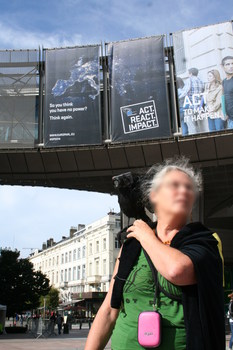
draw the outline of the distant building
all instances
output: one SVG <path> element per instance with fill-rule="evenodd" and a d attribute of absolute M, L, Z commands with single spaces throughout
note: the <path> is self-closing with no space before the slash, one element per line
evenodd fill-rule
<path fill-rule="evenodd" d="M 52 285 L 60 290 L 60 298 L 63 305 L 67 305 L 73 301 L 86 300 L 88 305 L 88 310 L 92 311 L 92 299 L 98 299 L 100 305 L 109 287 L 109 285 L 119 250 L 119 244 L 116 236 L 121 228 L 121 221 L 120 214 L 111 212 L 104 217 L 88 225 L 78 225 L 78 227 L 71 227 L 69 237 L 62 237 L 62 240 L 56 243 L 52 238 L 43 243 L 42 250 L 34 252 L 29 259 L 33 263 L 35 270 L 39 270 L 46 274 Z"/>

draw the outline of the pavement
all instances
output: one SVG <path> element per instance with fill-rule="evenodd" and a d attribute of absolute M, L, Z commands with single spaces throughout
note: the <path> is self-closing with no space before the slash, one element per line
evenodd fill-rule
<path fill-rule="evenodd" d="M 0 349 L 3 350 L 65 350 L 83 350 L 85 345 L 89 330 L 88 328 L 80 330 L 78 329 L 70 330 L 69 334 L 53 335 L 49 337 L 43 338 L 41 337 L 37 339 L 30 333 L 22 334 L 4 334 L 0 335 Z M 107 350 L 111 350 L 111 343 L 110 340 L 105 349 Z"/>
<path fill-rule="evenodd" d="M 30 333 L 24 334 L 6 334 L 0 335 L 0 349 L 3 350 L 84 350 L 85 344 L 89 330 L 88 329 L 76 330 L 71 330 L 68 334 L 54 335 L 47 338 L 43 338 L 35 339 Z M 226 335 L 227 344 L 226 349 L 228 349 L 230 335 Z M 110 340 L 105 349 L 107 350 L 111 350 L 111 343 Z"/>

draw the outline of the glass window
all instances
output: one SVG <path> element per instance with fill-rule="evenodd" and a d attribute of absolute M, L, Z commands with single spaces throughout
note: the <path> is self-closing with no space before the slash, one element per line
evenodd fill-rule
<path fill-rule="evenodd" d="M 73 261 L 72 260 L 72 251 L 69 251 L 69 262 Z"/>
<path fill-rule="evenodd" d="M 58 266 L 59 264 L 59 256 L 57 254 L 56 263 Z"/>
<path fill-rule="evenodd" d="M 67 270 L 68 269 L 65 269 L 65 273 L 64 280 L 66 283 L 68 281 Z"/>
<path fill-rule="evenodd" d="M 69 262 L 68 261 L 68 252 L 66 252 L 65 255 L 65 263 Z"/>
<path fill-rule="evenodd" d="M 103 241 L 103 250 L 106 250 L 106 238 L 104 238 Z"/>
<path fill-rule="evenodd" d="M 120 220 L 116 220 L 115 223 L 116 228 L 121 228 L 121 221 Z"/>
<path fill-rule="evenodd" d="M 64 264 L 64 254 L 62 254 L 61 259 L 61 264 Z"/>
<path fill-rule="evenodd" d="M 103 275 L 106 275 L 106 259 L 103 259 Z"/>
<path fill-rule="evenodd" d="M 64 279 L 63 274 L 63 270 L 61 270 L 61 281 L 62 283 Z"/>
<path fill-rule="evenodd" d="M 90 243 L 89 246 L 89 254 L 92 254 L 92 243 Z"/>
<path fill-rule="evenodd" d="M 82 249 L 82 257 L 85 258 L 85 256 L 86 246 L 83 246 Z"/>
<path fill-rule="evenodd" d="M 90 262 L 89 265 L 89 275 L 92 276 L 92 262 Z"/>
<path fill-rule="evenodd" d="M 76 272 L 76 267 L 73 267 L 73 280 L 76 280 L 77 275 Z"/>
<path fill-rule="evenodd" d="M 76 259 L 76 249 L 74 249 L 73 254 L 73 261 L 77 260 Z"/>
<path fill-rule="evenodd" d="M 99 241 L 97 239 L 96 244 L 96 253 L 100 252 L 99 251 Z"/>
<path fill-rule="evenodd" d="M 82 277 L 84 280 L 85 276 L 85 265 L 86 264 L 82 265 Z"/>
<path fill-rule="evenodd" d="M 71 268 L 69 268 L 68 273 L 68 281 L 71 281 Z"/>
<path fill-rule="evenodd" d="M 81 248 L 78 248 L 77 253 L 77 259 L 80 259 L 81 255 Z"/>
<path fill-rule="evenodd" d="M 80 280 L 81 276 L 80 275 L 80 266 L 78 266 L 77 269 L 77 280 Z"/>
<path fill-rule="evenodd" d="M 96 260 L 96 275 L 99 275 L 99 260 Z"/>
<path fill-rule="evenodd" d="M 115 239 L 115 247 L 116 249 L 120 248 L 119 242 L 116 236 Z"/>
<path fill-rule="evenodd" d="M 56 283 L 58 283 L 58 272 L 56 272 Z"/>

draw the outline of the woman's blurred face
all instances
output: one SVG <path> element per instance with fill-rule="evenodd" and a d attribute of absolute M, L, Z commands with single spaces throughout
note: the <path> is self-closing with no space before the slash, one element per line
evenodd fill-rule
<path fill-rule="evenodd" d="M 215 81 L 215 78 L 213 73 L 209 72 L 207 78 L 208 78 L 208 82 L 212 83 L 213 82 Z"/>
<path fill-rule="evenodd" d="M 180 216 L 180 218 L 187 219 L 191 212 L 195 199 L 195 194 L 193 182 L 188 175 L 181 171 L 177 170 L 170 170 L 162 179 L 162 181 L 158 188 L 154 192 L 153 189 L 150 196 L 151 202 L 155 205 L 157 217 L 162 213 L 171 216 Z"/>

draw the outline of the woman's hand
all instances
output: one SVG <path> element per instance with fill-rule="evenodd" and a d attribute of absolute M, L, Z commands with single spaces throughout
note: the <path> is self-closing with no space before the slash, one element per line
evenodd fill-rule
<path fill-rule="evenodd" d="M 130 233 L 127 236 L 127 238 L 135 237 L 141 244 L 142 238 L 143 240 L 147 240 L 150 238 L 154 237 L 155 235 L 154 231 L 150 228 L 148 224 L 147 224 L 142 220 L 135 220 L 132 226 L 131 226 L 126 230 Z"/>
<path fill-rule="evenodd" d="M 195 284 L 196 282 L 196 277 L 193 263 L 189 257 L 178 250 L 162 243 L 156 236 L 153 230 L 142 220 L 136 220 L 133 225 L 128 228 L 127 231 L 128 233 L 127 238 L 133 237 L 137 239 L 148 254 L 152 262 L 157 270 L 169 281 L 174 284 L 179 286 Z"/>

